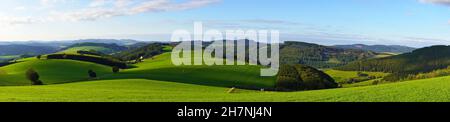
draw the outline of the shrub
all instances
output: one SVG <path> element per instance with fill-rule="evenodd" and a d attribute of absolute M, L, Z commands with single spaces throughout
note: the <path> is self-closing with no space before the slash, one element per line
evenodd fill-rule
<path fill-rule="evenodd" d="M 32 82 L 32 85 L 43 85 L 42 81 L 39 80 L 39 76 L 40 77 L 38 73 L 33 69 L 28 69 L 26 73 L 26 78 Z"/>
<path fill-rule="evenodd" d="M 97 76 L 97 74 L 92 70 L 88 70 L 88 74 L 90 78 L 96 78 Z"/>
<path fill-rule="evenodd" d="M 118 73 L 120 70 L 120 68 L 116 66 L 113 66 L 112 69 L 113 73 Z"/>
<path fill-rule="evenodd" d="M 35 57 L 38 59 L 41 59 L 41 55 L 39 55 Z"/>

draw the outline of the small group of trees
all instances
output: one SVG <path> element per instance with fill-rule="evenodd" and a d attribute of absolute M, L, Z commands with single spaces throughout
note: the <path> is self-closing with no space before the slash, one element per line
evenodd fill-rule
<path fill-rule="evenodd" d="M 282 65 L 280 68 L 279 74 L 277 78 L 276 89 L 282 91 L 291 91 L 312 90 L 334 88 L 340 87 L 339 86 L 339 84 L 335 82 L 333 78 L 323 72 L 312 67 L 298 64 L 296 65 Z"/>
<path fill-rule="evenodd" d="M 98 77 L 97 76 L 96 72 L 95 72 L 92 70 L 88 70 L 88 74 L 91 79 Z"/>
<path fill-rule="evenodd" d="M 32 82 L 30 83 L 33 85 L 44 85 L 44 83 L 39 79 L 40 77 L 37 71 L 32 68 L 31 68 L 27 70 L 25 74 L 27 79 Z M 97 74 L 94 70 L 90 69 L 89 71 L 88 69 L 88 74 L 89 78 L 93 79 L 96 78 L 97 78 Z M 112 66 L 112 71 L 113 73 L 117 73 L 120 72 L 120 67 L 116 66 Z M 38 59 L 41 59 L 42 57 L 43 56 L 39 55 L 35 57 Z"/>
<path fill-rule="evenodd" d="M 31 68 L 32 69 L 28 69 L 26 72 L 26 78 L 31 81 L 32 85 L 43 85 L 43 82 L 39 79 L 40 77 L 38 73 L 33 69 Z"/>

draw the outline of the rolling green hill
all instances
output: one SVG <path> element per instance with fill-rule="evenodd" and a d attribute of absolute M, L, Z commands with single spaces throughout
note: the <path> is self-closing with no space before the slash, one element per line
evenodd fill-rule
<path fill-rule="evenodd" d="M 52 102 L 84 102 L 88 101 L 101 102 L 196 102 L 285 102 L 450 102 L 450 97 L 448 94 L 450 91 L 450 77 L 437 78 L 405 82 L 363 87 L 347 88 L 299 92 L 268 92 L 244 90 L 237 90 L 232 93 L 228 93 L 228 88 L 205 86 L 179 83 L 139 79 L 115 80 L 109 80 L 86 82 L 63 84 L 43 86 L 22 86 L 0 87 L 0 101 L 31 101 L 35 102 L 39 101 Z"/>
<path fill-rule="evenodd" d="M 84 43 L 77 43 L 62 49 L 63 50 L 59 52 L 61 53 L 65 53 L 76 54 L 78 50 L 79 51 L 94 51 L 102 53 L 107 54 L 115 53 L 120 51 L 127 50 L 128 48 L 124 46 L 120 46 L 116 44 L 97 43 L 86 42 Z"/>
<path fill-rule="evenodd" d="M 90 69 L 96 71 L 99 76 L 106 74 L 111 73 L 111 67 L 96 64 L 87 62 L 76 61 L 70 60 L 38 60 L 33 58 L 29 58 L 21 61 L 23 62 L 13 64 L 2 67 L 0 67 L 0 86 L 9 85 L 30 85 L 30 81 L 25 78 L 25 73 L 29 68 L 33 68 L 38 72 L 41 77 L 41 80 L 46 84 L 53 84 L 70 82 L 79 81 L 84 81 L 88 79 L 87 71 Z"/>
<path fill-rule="evenodd" d="M 171 53 L 163 53 L 163 54 L 147 59 L 142 62 L 135 64 L 133 69 L 125 69 L 116 74 L 111 73 L 111 67 L 92 63 L 69 60 L 50 60 L 31 58 L 21 59 L 19 63 L 8 65 L 0 68 L 0 85 L 7 85 L 0 87 L 0 101 L 32 101 L 71 102 L 75 101 L 118 102 L 183 102 L 188 101 L 211 102 L 211 101 L 220 102 L 309 102 L 308 101 L 319 102 L 335 101 L 340 102 L 355 102 L 359 101 L 363 102 L 424 101 L 430 102 L 439 101 L 450 101 L 450 96 L 446 95 L 450 92 L 450 77 L 445 77 L 371 86 L 364 86 L 364 84 L 371 84 L 371 81 L 361 82 L 355 85 L 359 85 L 364 87 L 341 88 L 324 90 L 319 90 L 296 92 L 280 92 L 260 91 L 259 88 L 273 88 L 275 84 L 275 77 L 259 77 L 260 66 L 174 66 L 171 62 Z M 54 85 L 36 86 L 15 86 L 18 85 L 29 85 L 30 81 L 26 80 L 24 73 L 30 67 L 35 69 L 40 75 L 42 81 L 46 84 L 52 84 Z M 325 71 L 334 78 L 341 79 L 349 78 L 357 76 L 356 72 L 330 70 Z M 89 80 L 87 70 L 92 69 L 99 75 L 99 79 L 93 80 Z M 239 89 L 229 92 L 231 87 L 257 89 L 259 90 L 245 90 Z M 385 75 L 385 73 L 378 73 L 364 72 L 370 75 Z"/>
<path fill-rule="evenodd" d="M 147 79 L 177 82 L 195 84 L 215 86 L 229 87 L 233 87 L 256 88 L 254 89 L 263 88 L 273 88 L 274 86 L 275 77 L 260 77 L 260 70 L 261 66 L 174 66 L 171 61 L 171 53 L 164 53 L 149 59 L 143 61 L 143 62 L 136 64 L 136 68 L 128 69 L 121 72 L 120 74 L 112 75 L 109 77 L 105 77 L 108 79 L 116 79 L 139 78 L 143 78 Z"/>
<path fill-rule="evenodd" d="M 0 85 L 29 85 L 30 81 L 26 80 L 24 73 L 29 68 L 34 68 L 40 75 L 43 82 L 47 84 L 61 83 L 78 81 L 82 81 L 88 78 L 87 72 L 90 68 L 97 72 L 101 79 L 132 79 L 139 78 L 144 79 L 168 81 L 203 85 L 227 87 L 238 87 L 254 89 L 265 88 L 273 88 L 274 86 L 275 77 L 260 77 L 259 73 L 261 66 L 180 66 L 178 67 L 171 64 L 170 53 L 164 53 L 153 58 L 144 60 L 144 61 L 137 64 L 131 69 L 126 69 L 117 74 L 112 74 L 111 67 L 87 62 L 68 60 L 59 60 L 54 59 L 50 60 L 38 60 L 34 58 L 29 58 L 20 63 L 13 64 L 8 66 L 0 67 L 0 71 L 4 72 L 0 77 Z"/>

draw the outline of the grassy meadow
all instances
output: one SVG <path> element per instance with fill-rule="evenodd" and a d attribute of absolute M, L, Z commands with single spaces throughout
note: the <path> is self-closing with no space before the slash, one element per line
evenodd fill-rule
<path fill-rule="evenodd" d="M 9 86 L 0 88 L 0 101 L 13 101 L 70 102 L 84 102 L 88 101 L 93 102 L 263 102 L 357 102 L 448 102 L 450 99 L 450 77 L 437 78 L 404 82 L 362 87 L 332 89 L 324 90 L 296 92 L 276 92 L 264 91 L 242 90 L 237 90 L 232 93 L 228 92 L 229 88 L 198 85 L 170 82 L 141 79 L 113 80 L 106 80 L 52 85 L 42 86 Z"/>
<path fill-rule="evenodd" d="M 174 66 L 170 60 L 170 53 L 165 53 L 155 57 L 147 59 L 140 63 L 134 64 L 134 68 L 124 70 L 116 74 L 112 73 L 111 67 L 87 62 L 68 60 L 53 60 L 30 58 L 19 60 L 19 63 L 6 66 L 0 68 L 0 101 L 27 102 L 25 101 L 40 102 L 162 102 L 282 102 L 403 102 L 424 101 L 428 102 L 445 101 L 450 101 L 450 81 L 450 77 L 445 77 L 369 86 L 371 80 L 350 85 L 362 87 L 343 88 L 295 92 L 279 92 L 239 89 L 229 92 L 231 87 L 244 87 L 273 88 L 275 84 L 275 77 L 259 77 L 260 66 Z M 30 67 L 34 68 L 40 75 L 43 82 L 51 85 L 37 86 L 30 86 L 30 81 L 26 80 L 24 73 Z M 358 77 L 357 72 L 330 70 L 324 71 L 339 82 L 349 78 Z M 88 69 L 92 69 L 99 75 L 98 79 L 89 79 L 87 73 Z M 374 76 L 385 76 L 387 73 L 371 72 L 362 72 Z"/>

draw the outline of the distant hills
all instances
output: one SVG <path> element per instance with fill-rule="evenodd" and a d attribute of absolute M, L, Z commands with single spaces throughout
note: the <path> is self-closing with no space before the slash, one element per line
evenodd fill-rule
<path fill-rule="evenodd" d="M 355 44 L 351 45 L 335 45 L 334 47 L 346 49 L 359 49 L 363 50 L 372 51 L 380 53 L 386 53 L 386 52 L 390 53 L 394 53 L 398 54 L 410 52 L 416 49 L 416 48 L 404 46 L 396 45 L 370 45 L 358 44 Z"/>
<path fill-rule="evenodd" d="M 56 48 L 48 46 L 40 46 L 22 45 L 0 45 L 0 54 L 1 56 L 8 55 L 24 55 L 22 54 L 36 55 L 52 53 L 56 52 L 57 50 Z"/>
<path fill-rule="evenodd" d="M 344 65 L 357 60 L 373 58 L 377 56 L 377 53 L 371 51 L 367 51 L 356 49 L 345 49 L 315 44 L 302 42 L 292 41 L 287 41 L 281 45 L 280 54 L 280 62 L 283 64 L 303 64 L 315 67 L 316 68 L 328 68 L 340 66 Z"/>
<path fill-rule="evenodd" d="M 105 54 L 109 54 L 126 50 L 129 48 L 125 46 L 121 46 L 114 43 L 98 43 L 86 42 L 84 43 L 79 43 L 71 45 L 65 48 L 61 48 L 62 52 L 75 53 L 78 51 L 92 51 L 99 52 Z"/>
<path fill-rule="evenodd" d="M 79 40 L 72 40 L 54 41 L 12 41 L 0 42 L 0 45 L 24 45 L 43 46 L 48 46 L 58 48 L 63 48 L 74 44 L 83 43 L 100 43 L 111 44 L 115 44 L 123 46 L 128 45 L 132 45 L 141 42 L 141 41 L 126 39 L 83 39 Z"/>
<path fill-rule="evenodd" d="M 294 41 L 287 41 L 280 45 L 280 62 L 283 64 L 303 64 L 317 68 L 330 68 L 342 66 L 354 61 L 375 58 L 379 58 L 384 53 L 376 53 L 379 52 L 387 52 L 398 53 L 409 52 L 415 48 L 400 46 L 390 46 L 376 45 L 370 46 L 358 44 L 354 45 L 327 46 L 309 43 Z M 109 39 L 84 39 L 82 40 L 60 41 L 39 41 L 17 42 L 0 42 L 0 56 L 9 56 L 4 59 L 17 55 L 29 54 L 34 55 L 46 54 L 58 52 L 75 53 L 80 50 L 85 51 L 94 51 L 104 54 L 121 53 L 114 55 L 121 56 L 125 60 L 134 59 L 141 56 L 150 56 L 155 55 L 153 51 L 153 47 L 151 47 L 152 51 L 148 51 L 150 47 L 143 47 L 154 42 L 144 42 L 135 40 L 121 39 L 123 40 Z M 161 53 L 159 46 L 156 54 Z M 205 45 L 208 45 L 212 42 L 206 43 L 205 41 Z M 251 43 L 247 39 L 247 43 Z"/>

